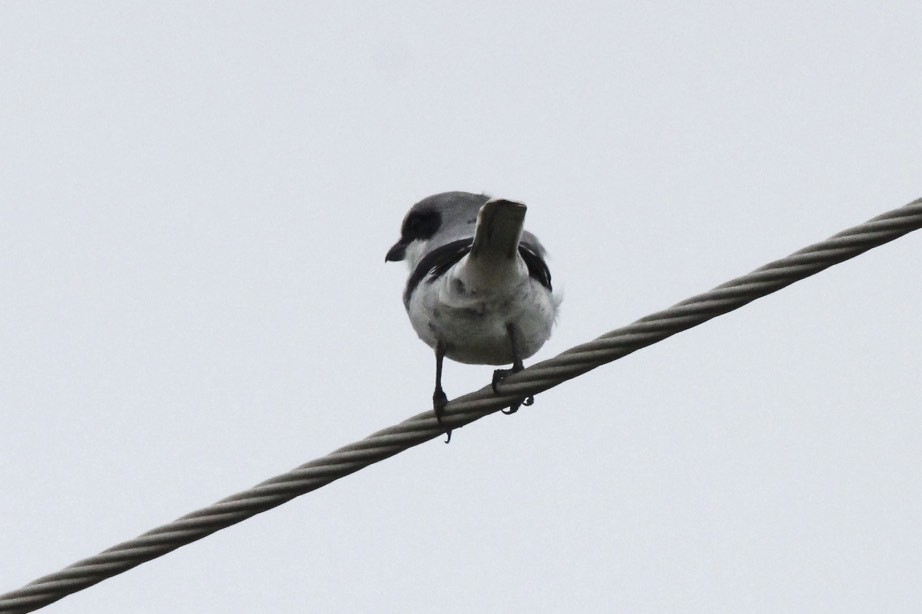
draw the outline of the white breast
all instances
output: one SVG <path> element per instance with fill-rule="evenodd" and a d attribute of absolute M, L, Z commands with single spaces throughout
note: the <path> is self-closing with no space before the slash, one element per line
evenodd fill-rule
<path fill-rule="evenodd" d="M 517 333 L 520 358 L 528 358 L 538 351 L 550 335 L 556 316 L 559 299 L 529 275 L 522 258 L 516 258 L 512 266 L 494 267 L 473 266 L 464 258 L 446 274 L 434 280 L 424 279 L 412 294 L 407 309 L 413 327 L 422 340 L 434 348 L 439 340 L 443 343 L 448 357 L 461 363 L 500 365 L 513 363 L 513 356 L 507 327 L 510 323 Z"/>

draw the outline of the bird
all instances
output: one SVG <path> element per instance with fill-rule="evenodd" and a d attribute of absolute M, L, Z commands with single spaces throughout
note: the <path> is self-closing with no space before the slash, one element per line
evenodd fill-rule
<path fill-rule="evenodd" d="M 403 303 L 414 331 L 435 352 L 436 368 L 433 410 L 440 426 L 448 399 L 442 387 L 443 361 L 446 357 L 459 363 L 497 366 L 511 364 L 510 368 L 494 370 L 492 382 L 493 393 L 499 394 L 498 386 L 505 377 L 524 369 L 523 360 L 533 356 L 549 338 L 557 319 L 560 297 L 554 293 L 544 247 L 535 236 L 523 228 L 527 207 L 523 203 L 466 192 L 454 191 L 432 195 L 414 204 L 403 219 L 399 239 L 387 252 L 384 262 L 405 261 L 410 271 L 403 293 Z M 532 405 L 533 396 L 515 402 L 503 412 L 513 414 L 522 404 Z M 447 443 L 451 440 L 451 429 L 446 429 Z"/>

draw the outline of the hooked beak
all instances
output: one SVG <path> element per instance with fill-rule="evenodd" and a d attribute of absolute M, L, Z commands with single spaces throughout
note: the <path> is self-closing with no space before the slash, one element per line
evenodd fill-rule
<path fill-rule="evenodd" d="M 391 247 L 387 253 L 385 258 L 385 262 L 394 261 L 400 261 L 404 259 L 406 254 L 407 243 L 406 243 L 401 240 Z"/>

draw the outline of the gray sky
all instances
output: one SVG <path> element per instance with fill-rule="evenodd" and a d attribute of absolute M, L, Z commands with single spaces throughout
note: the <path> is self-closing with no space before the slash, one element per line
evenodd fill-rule
<path fill-rule="evenodd" d="M 564 303 L 555 336 L 533 360 L 546 358 L 922 195 L 920 3 L 782 3 L 762 10 L 742 3 L 566 3 L 336 3 L 256 3 L 4 2 L 0 10 L 0 390 L 0 593 L 11 589 L 426 409 L 432 390 L 433 354 L 414 336 L 400 301 L 406 270 L 383 260 L 408 206 L 428 194 L 448 190 L 484 191 L 528 203 L 527 227 L 543 239 Z M 922 599 L 922 432 L 919 373 L 922 235 L 912 235 L 546 393 L 514 417 L 495 415 L 456 432 L 451 446 L 432 442 L 50 606 L 53 612 L 632 611 L 912 611 Z M 492 368 L 446 363 L 445 390 L 453 397 L 487 384 Z"/>

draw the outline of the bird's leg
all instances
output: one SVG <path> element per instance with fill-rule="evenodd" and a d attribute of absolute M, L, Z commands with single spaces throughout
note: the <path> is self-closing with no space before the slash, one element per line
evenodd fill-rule
<path fill-rule="evenodd" d="M 510 341 L 513 358 L 513 363 L 511 369 L 498 369 L 494 371 L 492 386 L 493 392 L 498 395 L 498 384 L 507 376 L 522 371 L 524 367 L 518 347 L 515 329 L 511 323 L 507 325 L 507 331 Z M 533 395 L 526 398 L 515 402 L 507 409 L 500 410 L 506 414 L 516 413 L 521 405 L 531 406 L 534 401 Z"/>
<path fill-rule="evenodd" d="M 433 409 L 438 422 L 441 426 L 443 411 L 448 402 L 447 397 L 441 386 L 441 380 L 443 361 L 445 354 L 445 347 L 439 340 L 436 344 L 435 352 L 436 354 L 436 370 L 435 389 L 433 395 Z M 451 438 L 451 429 L 446 429 L 447 438 L 445 443 L 449 443 Z"/>

